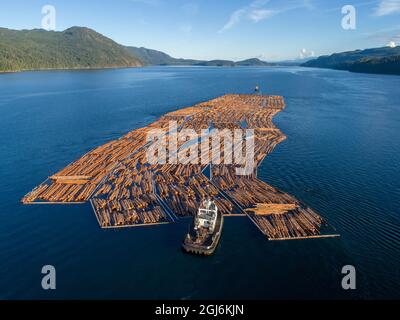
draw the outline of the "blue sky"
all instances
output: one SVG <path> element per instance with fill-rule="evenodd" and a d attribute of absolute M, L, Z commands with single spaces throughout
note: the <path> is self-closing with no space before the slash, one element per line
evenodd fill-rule
<path fill-rule="evenodd" d="M 203 59 L 231 59 L 236 60 L 253 57 L 258 57 L 268 61 L 294 59 L 303 56 L 329 54 L 335 52 L 372 47 L 385 46 L 391 41 L 400 42 L 400 0 L 289 0 L 285 1 L 273 0 L 86 0 L 28 0 L 1 0 L 0 5 L 0 26 L 15 29 L 25 29 L 40 28 L 42 16 L 41 8 L 48 3 L 56 8 L 57 28 L 60 31 L 74 25 L 90 27 L 124 45 L 144 46 L 164 51 L 176 57 Z M 344 30 L 341 25 L 342 16 L 341 7 L 348 4 L 353 5 L 356 9 L 356 30 Z"/>

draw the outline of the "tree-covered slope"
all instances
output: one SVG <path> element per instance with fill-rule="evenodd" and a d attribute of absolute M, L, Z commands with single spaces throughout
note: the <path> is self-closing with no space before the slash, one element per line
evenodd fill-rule
<path fill-rule="evenodd" d="M 269 66 L 274 65 L 274 64 L 263 61 L 257 58 L 250 58 L 252 59 L 248 59 L 236 62 L 235 65 L 238 66 Z"/>
<path fill-rule="evenodd" d="M 54 69 L 104 68 L 121 67 L 133 67 L 142 65 L 141 61 L 132 54 L 129 50 L 110 39 L 88 28 L 78 27 L 73 27 L 61 32 L 47 31 L 39 29 L 20 31 L 0 28 L 0 71 L 12 71 Z"/>
<path fill-rule="evenodd" d="M 163 52 L 157 50 L 140 47 L 127 47 L 128 50 L 138 58 L 146 65 L 192 65 L 202 62 L 198 60 L 174 58 L 167 54 Z"/>
<path fill-rule="evenodd" d="M 352 71 L 355 72 L 392 74 L 400 74 L 400 46 L 398 46 L 393 48 L 389 47 L 376 48 L 363 50 L 359 50 L 333 54 L 328 56 L 322 56 L 316 59 L 306 62 L 301 66 L 310 67 L 327 68 Z"/>
<path fill-rule="evenodd" d="M 209 66 L 226 67 L 233 67 L 235 66 L 235 62 L 230 60 L 211 60 L 209 61 L 204 61 L 196 63 L 195 65 L 200 66 Z"/>
<path fill-rule="evenodd" d="M 143 65 L 182 65 L 205 66 L 266 66 L 271 64 L 255 58 L 236 62 L 228 60 L 214 60 L 208 61 L 189 59 L 180 59 L 172 57 L 163 52 L 142 47 L 126 47 L 121 45 L 93 30 L 83 27 L 72 27 L 62 32 L 48 31 L 40 29 L 16 31 L 0 27 L 0 72 L 9 72 L 29 70 L 68 69 L 87 69 L 142 66 Z"/>
<path fill-rule="evenodd" d="M 256 58 L 254 58 L 236 62 L 229 60 L 210 60 L 210 61 L 190 59 L 175 58 L 163 52 L 156 50 L 146 48 L 142 47 L 126 47 L 137 57 L 146 65 L 177 65 L 200 66 L 223 66 L 227 67 L 242 66 L 268 66 L 273 65 L 269 63 Z"/>
<path fill-rule="evenodd" d="M 387 74 L 400 75 L 400 55 L 395 56 L 385 57 L 364 58 L 359 61 L 355 62 L 348 66 L 348 70 L 353 72 L 370 73 L 383 74 Z"/>

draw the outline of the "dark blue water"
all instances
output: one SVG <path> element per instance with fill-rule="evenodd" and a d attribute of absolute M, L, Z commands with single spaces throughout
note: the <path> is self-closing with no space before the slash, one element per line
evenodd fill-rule
<path fill-rule="evenodd" d="M 204 298 L 400 298 L 400 141 L 400 77 L 356 74 L 338 71 L 291 68 L 190 68 L 160 67 L 154 68 L 75 72 L 34 72 L 0 75 L 0 298 L 178 298 L 183 299 Z M 263 163 L 258 173 L 261 178 L 301 199 L 321 214 L 341 234 L 342 238 L 280 242 L 268 242 L 248 219 L 240 217 L 227 218 L 219 249 L 213 257 L 201 258 L 183 254 L 179 245 L 187 229 L 186 220 L 174 225 L 114 230 L 101 230 L 89 205 L 45 206 L 23 206 L 18 202 L 24 194 L 46 178 L 94 147 L 116 138 L 133 129 L 150 123 L 166 112 L 227 93 L 249 93 L 257 82 L 264 93 L 284 95 L 288 107 L 273 120 L 288 137 Z M 41 267 L 48 264 L 55 265 L 57 272 L 57 290 L 48 292 L 41 289 Z M 357 289 L 351 292 L 341 289 L 341 267 L 350 264 L 357 269 Z"/>

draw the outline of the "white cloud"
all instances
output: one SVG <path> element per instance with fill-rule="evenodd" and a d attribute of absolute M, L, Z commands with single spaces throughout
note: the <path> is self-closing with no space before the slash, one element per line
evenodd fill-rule
<path fill-rule="evenodd" d="M 237 24 L 238 23 L 239 23 L 242 17 L 246 12 L 246 9 L 238 9 L 232 13 L 228 21 L 219 31 L 219 33 L 221 33 L 231 28 Z"/>
<path fill-rule="evenodd" d="M 254 22 L 258 22 L 265 19 L 270 17 L 275 14 L 275 11 L 266 9 L 257 9 L 251 11 L 248 16 L 250 20 L 251 20 Z"/>
<path fill-rule="evenodd" d="M 400 0 L 381 0 L 378 6 L 375 11 L 375 15 L 380 16 L 384 16 L 400 12 Z"/>
<path fill-rule="evenodd" d="M 268 9 L 265 6 L 269 4 L 270 0 L 253 0 L 250 4 L 234 11 L 231 15 L 228 21 L 218 32 L 222 33 L 230 29 L 236 25 L 243 20 L 252 21 L 250 22 L 256 23 L 269 18 L 273 16 L 289 10 L 297 9 L 301 8 L 305 8 L 312 9 L 311 0 L 293 0 L 290 6 L 280 8 Z"/>
<path fill-rule="evenodd" d="M 272 16 L 275 12 L 275 11 L 262 8 L 270 1 L 268 0 L 256 0 L 252 2 L 247 6 L 236 10 L 230 15 L 228 22 L 217 32 L 222 33 L 230 29 L 239 23 L 242 19 L 246 19 L 256 23 L 261 21 Z"/>
<path fill-rule="evenodd" d="M 300 59 L 308 58 L 312 57 L 316 56 L 315 55 L 314 51 L 305 49 L 304 47 L 300 52 L 299 55 Z"/>
<path fill-rule="evenodd" d="M 396 47 L 396 43 L 394 41 L 390 41 L 387 46 L 390 46 L 388 47 L 392 48 Z"/>

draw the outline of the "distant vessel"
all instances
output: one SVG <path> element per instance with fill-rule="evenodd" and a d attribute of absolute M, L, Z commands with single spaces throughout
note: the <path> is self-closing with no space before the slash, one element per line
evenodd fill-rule
<path fill-rule="evenodd" d="M 219 242 L 221 236 L 223 224 L 223 214 L 219 212 L 217 207 L 213 201 L 209 199 L 203 201 L 194 217 L 191 227 L 183 242 L 182 247 L 185 252 L 202 255 L 211 255 L 215 250 Z"/>

